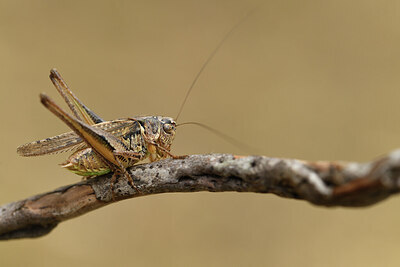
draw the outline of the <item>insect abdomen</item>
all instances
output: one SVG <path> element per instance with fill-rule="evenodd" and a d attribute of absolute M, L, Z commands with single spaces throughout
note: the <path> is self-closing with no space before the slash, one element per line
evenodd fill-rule
<path fill-rule="evenodd" d="M 71 171 L 76 174 L 83 176 L 97 176 L 105 174 L 110 172 L 111 170 L 109 166 L 90 148 L 86 148 L 78 151 L 74 153 L 69 157 L 65 163 L 61 164 L 63 168 L 65 168 Z"/>

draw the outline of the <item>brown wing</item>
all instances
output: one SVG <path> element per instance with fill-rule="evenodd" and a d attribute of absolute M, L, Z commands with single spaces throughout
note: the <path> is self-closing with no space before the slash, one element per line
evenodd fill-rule
<path fill-rule="evenodd" d="M 22 145 L 17 148 L 17 153 L 22 156 L 36 156 L 48 154 L 52 154 L 70 151 L 75 151 L 87 147 L 86 143 L 76 134 L 73 132 L 68 132 L 56 136 L 33 142 Z M 131 131 L 136 131 L 139 126 L 135 120 L 128 120 L 122 119 L 120 120 L 108 121 L 92 125 L 93 127 L 101 129 L 110 133 L 118 138 L 122 136 Z"/>

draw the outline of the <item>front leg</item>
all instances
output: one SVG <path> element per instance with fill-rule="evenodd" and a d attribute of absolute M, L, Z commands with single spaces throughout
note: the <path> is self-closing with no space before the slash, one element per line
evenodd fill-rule
<path fill-rule="evenodd" d="M 188 155 L 184 155 L 178 156 L 174 155 L 171 153 L 166 149 L 162 147 L 158 144 L 152 141 L 145 139 L 147 143 L 149 143 L 148 149 L 150 153 L 150 161 L 152 162 L 157 160 L 157 153 L 156 149 L 160 149 L 163 152 L 169 156 L 174 159 L 184 159 L 188 157 Z M 166 157 L 161 157 L 164 158 Z"/>

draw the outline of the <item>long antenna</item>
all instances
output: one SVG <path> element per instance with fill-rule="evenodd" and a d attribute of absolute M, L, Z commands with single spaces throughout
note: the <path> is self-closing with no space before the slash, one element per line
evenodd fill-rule
<path fill-rule="evenodd" d="M 187 100 L 189 95 L 197 81 L 208 64 L 214 57 L 220 48 L 232 33 L 256 10 L 254 9 L 253 9 L 247 13 L 241 20 L 234 25 L 218 44 L 212 52 L 204 63 L 199 71 L 195 77 L 192 83 L 187 92 L 179 110 L 178 114 L 175 119 L 177 121 L 182 111 Z"/>
<path fill-rule="evenodd" d="M 244 152 L 248 153 L 250 152 L 255 153 L 256 149 L 230 136 L 211 127 L 205 124 L 196 122 L 185 122 L 177 125 L 177 126 L 188 125 L 190 124 L 199 126 L 213 133 L 226 141 L 231 144 L 235 146 Z"/>

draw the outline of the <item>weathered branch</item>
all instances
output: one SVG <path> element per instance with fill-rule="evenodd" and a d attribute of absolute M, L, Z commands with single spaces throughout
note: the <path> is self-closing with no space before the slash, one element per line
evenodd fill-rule
<path fill-rule="evenodd" d="M 114 198 L 110 188 L 110 174 L 63 187 L 50 192 L 38 195 L 19 201 L 0 206 L 0 239 L 4 240 L 17 238 L 38 237 L 46 234 L 56 227 L 59 222 L 75 217 L 117 201 L 129 198 L 167 192 L 191 192 L 200 191 L 221 192 L 228 191 L 266 193 L 272 193 L 283 197 L 307 200 L 315 205 L 330 206 L 342 206 L 355 207 L 371 205 L 380 201 L 399 191 L 400 183 L 400 149 L 381 159 L 368 163 L 322 162 L 312 162 L 290 159 L 271 158 L 260 156 L 250 156 L 242 157 L 225 154 L 195 155 L 179 160 L 169 159 L 148 164 L 138 165 L 129 169 L 138 190 L 131 187 L 124 177 L 119 178 L 113 186 Z"/>

